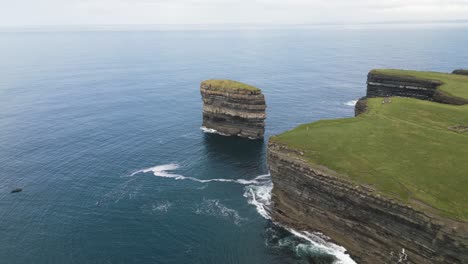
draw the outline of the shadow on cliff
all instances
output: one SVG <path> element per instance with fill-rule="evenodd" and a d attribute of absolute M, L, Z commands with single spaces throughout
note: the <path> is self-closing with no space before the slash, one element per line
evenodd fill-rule
<path fill-rule="evenodd" d="M 207 158 L 221 162 L 228 163 L 237 167 L 249 169 L 254 169 L 260 172 L 265 173 L 267 170 L 265 159 L 265 145 L 264 140 L 253 140 L 231 136 L 224 136 L 213 134 L 205 134 L 203 139 Z"/>

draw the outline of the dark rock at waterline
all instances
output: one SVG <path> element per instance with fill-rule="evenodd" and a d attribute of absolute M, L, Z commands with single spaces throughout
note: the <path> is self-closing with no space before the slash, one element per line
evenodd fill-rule
<path fill-rule="evenodd" d="M 325 254 L 318 254 L 314 256 L 310 256 L 308 259 L 308 263 L 311 264 L 326 264 L 333 263 L 337 260 L 336 259 L 333 255 Z"/>
<path fill-rule="evenodd" d="M 13 189 L 10 193 L 17 193 L 23 191 L 23 189 L 21 188 L 17 188 Z"/>

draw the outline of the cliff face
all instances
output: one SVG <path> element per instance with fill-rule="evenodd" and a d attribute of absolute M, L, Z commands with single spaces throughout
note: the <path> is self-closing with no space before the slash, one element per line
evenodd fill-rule
<path fill-rule="evenodd" d="M 435 80 L 426 80 L 408 76 L 398 76 L 376 73 L 371 71 L 368 75 L 367 82 L 367 92 L 366 96 L 370 98 L 375 97 L 387 97 L 396 96 L 413 98 L 438 102 L 441 103 L 459 105 L 468 104 L 468 100 L 448 95 L 445 93 L 437 89 L 443 83 Z"/>
<path fill-rule="evenodd" d="M 213 129 L 222 134 L 227 135 L 233 135 L 255 139 L 263 138 L 266 114 L 265 113 L 266 106 L 264 96 L 260 90 L 226 89 L 220 89 L 204 82 L 203 82 L 200 89 L 203 101 L 203 126 L 209 129 Z"/>
<path fill-rule="evenodd" d="M 437 87 L 441 85 L 441 82 L 428 80 L 423 80 L 412 77 L 402 76 L 393 76 L 371 72 L 368 74 L 367 85 L 367 97 L 381 97 L 398 96 L 415 98 L 425 100 L 433 100 Z"/>
<path fill-rule="evenodd" d="M 309 230 L 319 230 L 347 249 L 358 263 L 468 263 L 468 225 L 463 222 L 458 222 L 428 214 L 401 204 L 396 201 L 384 198 L 368 187 L 347 181 L 345 176 L 340 176 L 324 167 L 308 165 L 301 157 L 301 152 L 297 152 L 270 140 L 268 147 L 268 163 L 274 186 L 272 193 L 273 208 L 272 213 L 274 219 L 298 229 Z"/>
<path fill-rule="evenodd" d="M 453 71 L 452 74 L 464 75 L 468 75 L 468 70 L 466 69 L 457 69 Z"/>

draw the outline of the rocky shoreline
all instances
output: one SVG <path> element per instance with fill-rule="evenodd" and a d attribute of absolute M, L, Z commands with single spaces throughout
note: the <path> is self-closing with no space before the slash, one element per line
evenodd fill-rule
<path fill-rule="evenodd" d="M 236 89 L 236 82 L 229 83 L 233 87 L 227 87 L 220 89 L 208 81 L 201 82 L 200 90 L 203 101 L 203 128 L 211 129 L 222 135 L 236 136 L 254 139 L 263 138 L 266 115 L 265 111 L 266 107 L 264 96 L 259 89 Z"/>

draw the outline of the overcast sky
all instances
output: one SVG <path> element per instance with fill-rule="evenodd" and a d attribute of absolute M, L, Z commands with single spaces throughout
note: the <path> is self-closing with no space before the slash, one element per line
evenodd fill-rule
<path fill-rule="evenodd" d="M 347 23 L 403 21 L 427 21 L 468 19 L 468 0 L 317 0 L 0 0 L 0 26 L 78 25 L 159 24 L 232 24 L 242 23 L 253 24 L 284 24 Z"/>

